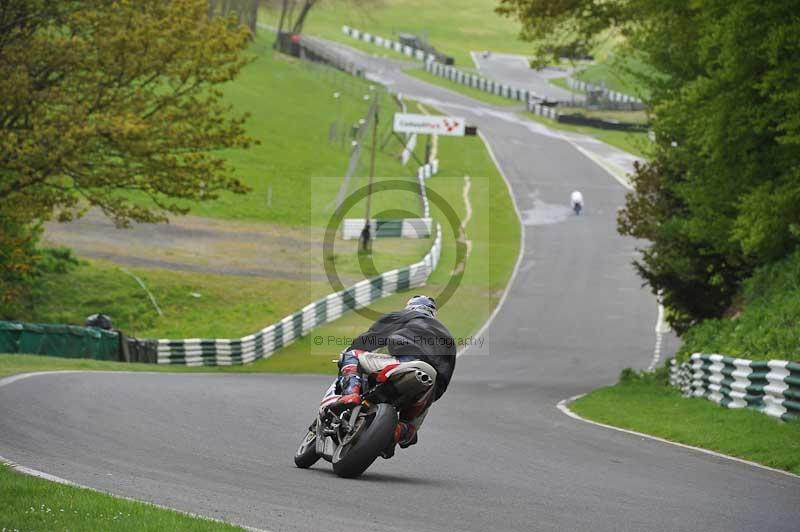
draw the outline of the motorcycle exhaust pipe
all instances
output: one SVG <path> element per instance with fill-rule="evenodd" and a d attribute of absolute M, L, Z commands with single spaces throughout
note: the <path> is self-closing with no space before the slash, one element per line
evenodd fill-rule
<path fill-rule="evenodd" d="M 433 383 L 433 379 L 426 373 L 420 370 L 415 370 L 415 374 L 417 381 L 426 386 L 431 386 Z"/>

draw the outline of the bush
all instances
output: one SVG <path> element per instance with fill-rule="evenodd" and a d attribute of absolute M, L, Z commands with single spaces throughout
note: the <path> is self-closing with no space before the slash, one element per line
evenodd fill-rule
<path fill-rule="evenodd" d="M 745 282 L 737 302 L 736 311 L 730 318 L 710 319 L 701 322 L 693 327 L 684 335 L 683 344 L 677 355 L 678 360 L 684 361 L 694 352 L 716 353 L 737 357 L 759 360 L 780 359 L 800 362 L 800 250 L 786 259 L 758 269 L 752 277 Z"/>

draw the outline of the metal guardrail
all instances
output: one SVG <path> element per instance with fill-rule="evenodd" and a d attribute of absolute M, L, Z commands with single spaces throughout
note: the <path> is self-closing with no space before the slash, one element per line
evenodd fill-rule
<path fill-rule="evenodd" d="M 548 118 L 558 121 L 560 116 L 559 112 L 556 107 L 552 106 L 546 106 L 539 103 L 533 101 L 529 101 L 527 107 L 528 111 L 534 114 Z"/>
<path fill-rule="evenodd" d="M 581 80 L 570 77 L 566 77 L 566 81 L 569 88 L 582 92 L 601 92 L 605 98 L 613 102 L 625 104 L 642 104 L 642 100 L 636 97 L 608 89 L 601 85 L 594 84 Z"/>
<path fill-rule="evenodd" d="M 773 417 L 788 421 L 800 419 L 800 364 L 781 360 L 758 361 L 729 357 L 717 354 L 694 353 L 689 361 L 679 364 L 672 360 L 670 368 L 670 384 L 681 390 L 685 397 L 704 397 L 726 408 L 751 408 Z"/>
<path fill-rule="evenodd" d="M 531 100 L 544 101 L 545 97 L 533 91 L 516 87 L 474 74 L 460 70 L 454 67 L 431 61 L 425 62 L 425 70 L 430 73 L 457 83 L 463 85 L 491 94 L 528 104 Z"/>
<path fill-rule="evenodd" d="M 412 47 L 390 39 L 378 36 L 344 25 L 342 28 L 343 33 L 353 38 L 376 45 L 376 46 L 391 50 L 421 61 L 435 61 L 437 58 L 435 54 L 429 53 L 423 50 Z"/>

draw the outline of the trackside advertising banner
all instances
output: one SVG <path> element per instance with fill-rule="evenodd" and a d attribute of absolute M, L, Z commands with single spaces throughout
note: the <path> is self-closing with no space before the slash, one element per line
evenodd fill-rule
<path fill-rule="evenodd" d="M 417 114 L 395 113 L 393 127 L 394 131 L 400 133 L 433 134 L 437 135 L 464 136 L 465 132 L 465 120 L 460 117 L 436 116 Z"/>

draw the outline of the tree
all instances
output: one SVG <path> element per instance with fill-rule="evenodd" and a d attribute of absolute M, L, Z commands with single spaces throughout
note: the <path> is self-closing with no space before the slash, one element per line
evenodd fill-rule
<path fill-rule="evenodd" d="M 638 168 L 633 180 L 635 188 L 619 218 L 619 232 L 651 241 L 636 267 L 655 292 L 663 292 L 674 325 L 680 332 L 700 319 L 722 316 L 733 300 L 742 281 L 758 266 L 778 260 L 800 246 L 800 74 L 800 21 L 797 17 L 800 1 L 764 2 L 757 0 L 603 0 L 500 0 L 499 12 L 521 19 L 524 38 L 537 40 L 536 48 L 547 61 L 563 45 L 588 50 L 611 31 L 627 38 L 621 53 L 634 54 L 652 69 L 639 78 L 646 89 L 657 140 L 650 162 Z"/>
<path fill-rule="evenodd" d="M 313 7 L 317 4 L 319 0 L 303 0 L 299 11 L 296 18 L 294 16 L 295 10 L 298 4 L 296 0 L 282 0 L 281 11 L 279 19 L 278 32 L 285 31 L 292 33 L 301 33 L 306 19 Z M 285 26 L 287 29 L 283 30 Z"/>
<path fill-rule="evenodd" d="M 208 0 L 208 10 L 209 16 L 235 17 L 239 23 L 248 27 L 253 35 L 257 30 L 257 19 L 260 0 Z"/>
<path fill-rule="evenodd" d="M 51 2 L 46 0 L 0 0 L 0 118 L 0 225 L 4 230 L 2 245 L 11 245 L 0 254 L 3 269 L 31 268 L 31 242 L 36 242 L 36 226 L 54 215 L 63 220 L 78 216 L 88 207 L 98 207 L 121 226 L 133 221 L 162 222 L 169 213 L 186 213 L 185 200 L 213 199 L 219 191 L 244 192 L 243 186 L 215 151 L 251 145 L 244 129 L 245 116 L 234 116 L 217 87 L 235 77 L 248 60 L 242 55 L 250 34 L 232 18 L 209 18 L 206 0 L 92 0 Z M 13 278 L 0 287 L 4 293 L 12 293 Z"/>
<path fill-rule="evenodd" d="M 305 22 L 312 9 L 319 4 L 320 0 L 287 0 L 272 0 L 276 3 L 280 2 L 281 6 L 278 20 L 277 33 L 287 32 L 294 34 L 298 34 L 302 33 Z M 360 8 L 368 5 L 373 6 L 377 0 L 348 0 L 349 3 Z M 273 48 L 277 49 L 280 42 L 278 38 L 274 43 Z M 294 15 L 297 10 L 297 16 Z"/>

